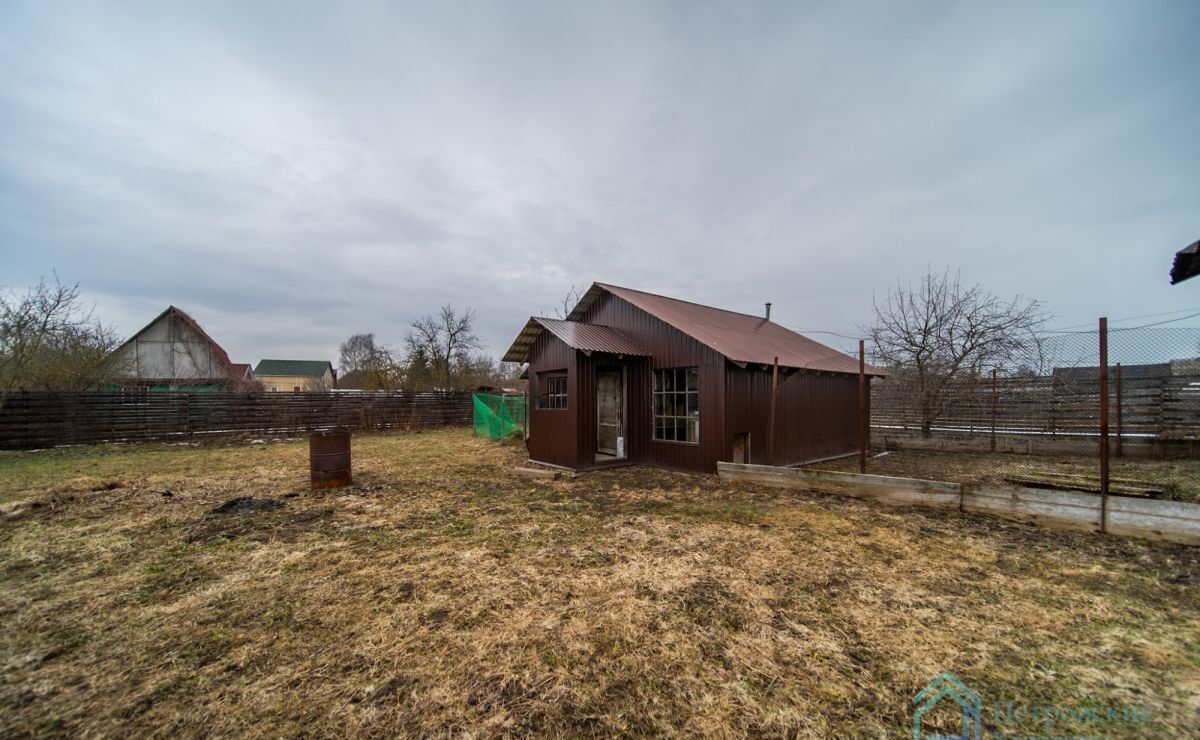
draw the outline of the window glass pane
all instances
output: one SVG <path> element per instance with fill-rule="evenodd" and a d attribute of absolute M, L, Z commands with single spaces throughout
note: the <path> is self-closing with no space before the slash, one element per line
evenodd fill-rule
<path fill-rule="evenodd" d="M 653 370 L 652 410 L 654 439 L 687 442 L 699 442 L 699 415 L 698 368 L 669 368 Z"/>

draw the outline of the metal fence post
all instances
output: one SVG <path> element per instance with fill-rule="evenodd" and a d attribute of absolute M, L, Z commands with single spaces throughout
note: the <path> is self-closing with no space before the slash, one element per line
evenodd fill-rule
<path fill-rule="evenodd" d="M 1107 523 L 1107 509 L 1109 489 L 1109 418 L 1108 373 L 1107 318 L 1102 316 L 1099 320 L 1099 383 L 1100 421 L 1099 440 L 1101 506 L 1100 531 L 1106 533 Z"/>
<path fill-rule="evenodd" d="M 867 441 L 867 415 L 865 369 L 865 341 L 859 339 L 859 382 L 858 386 L 859 398 L 859 445 L 860 449 L 859 460 L 860 473 L 866 473 Z"/>

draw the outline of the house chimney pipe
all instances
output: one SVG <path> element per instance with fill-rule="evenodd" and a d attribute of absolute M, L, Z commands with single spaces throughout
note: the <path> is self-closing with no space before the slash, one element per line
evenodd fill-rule
<path fill-rule="evenodd" d="M 765 302 L 765 319 L 770 321 L 772 303 L 770 302 Z"/>

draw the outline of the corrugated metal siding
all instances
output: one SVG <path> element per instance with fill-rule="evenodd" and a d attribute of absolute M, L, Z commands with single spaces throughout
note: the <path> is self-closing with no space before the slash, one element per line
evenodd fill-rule
<path fill-rule="evenodd" d="M 649 457 L 649 443 L 651 426 L 649 361 L 645 358 L 625 358 L 621 360 L 611 355 L 586 355 L 580 354 L 577 359 L 577 367 L 582 396 L 586 399 L 579 405 L 578 424 L 579 444 L 577 462 L 580 469 L 595 466 L 595 452 L 597 444 L 596 393 L 596 375 L 599 368 L 625 369 L 626 376 L 625 397 L 626 460 L 630 462 L 653 462 Z"/>
<path fill-rule="evenodd" d="M 577 467 L 578 456 L 577 447 L 577 418 L 580 405 L 580 397 L 575 357 L 577 353 L 551 333 L 545 332 L 535 341 L 530 354 L 529 380 L 530 408 L 529 412 L 530 424 L 528 446 L 531 460 L 572 468 Z M 537 408 L 537 398 L 546 391 L 541 386 L 540 372 L 567 369 L 568 385 L 567 410 L 546 410 Z"/>
<path fill-rule="evenodd" d="M 833 456 L 852 453 L 858 451 L 858 379 L 853 375 L 781 371 L 779 383 L 774 465 L 792 465 Z M 750 433 L 750 463 L 769 464 L 769 425 L 772 369 L 755 366 L 743 369 L 729 362 L 726 374 L 729 426 L 723 459 L 731 459 L 733 434 Z"/>
<path fill-rule="evenodd" d="M 631 459 L 670 468 L 713 473 L 724 451 L 725 392 L 724 357 L 671 326 L 616 296 L 604 293 L 579 317 L 586 322 L 613 327 L 651 353 L 650 362 L 631 362 L 627 391 L 628 405 L 627 429 L 632 447 Z M 699 366 L 700 444 L 659 441 L 652 440 L 652 368 L 667 368 Z M 594 429 L 588 438 L 594 443 Z M 590 381 L 594 388 L 594 373 Z"/>
<path fill-rule="evenodd" d="M 579 469 L 595 467 L 596 427 L 595 390 L 597 366 L 608 364 L 626 367 L 626 428 L 627 460 L 683 470 L 714 473 L 717 460 L 731 460 L 733 434 L 750 433 L 750 462 L 766 464 L 772 370 L 757 365 L 743 369 L 687 335 L 616 296 L 607 293 L 590 306 L 581 320 L 614 327 L 651 353 L 651 358 L 617 358 L 611 354 L 577 352 L 547 331 L 538 338 L 530 353 L 530 398 L 535 398 L 543 391 L 538 387 L 540 371 L 568 369 L 568 409 L 562 412 L 531 409 L 529 450 L 533 460 Z M 789 465 L 857 451 L 857 375 L 785 371 L 780 376 L 775 465 Z M 701 441 L 700 445 L 652 440 L 652 368 L 700 367 Z"/>
<path fill-rule="evenodd" d="M 569 321 L 539 317 L 531 317 L 502 359 L 508 362 L 526 362 L 532 350 L 532 345 L 544 331 L 549 331 L 572 348 L 593 352 L 602 352 L 630 356 L 647 356 L 648 352 L 616 330 L 609 327 L 574 321 Z"/>
<path fill-rule="evenodd" d="M 648 352 L 618 331 L 610 327 L 588 323 L 551 319 L 538 317 L 533 320 L 552 332 L 571 347 L 582 350 L 632 356 L 648 356 Z"/>

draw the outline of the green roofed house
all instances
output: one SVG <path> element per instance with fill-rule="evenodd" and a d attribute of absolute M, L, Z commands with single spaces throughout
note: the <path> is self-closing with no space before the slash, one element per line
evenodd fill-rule
<path fill-rule="evenodd" d="M 254 370 L 254 376 L 268 392 L 326 391 L 334 388 L 336 380 L 336 373 L 329 361 L 262 359 Z"/>

